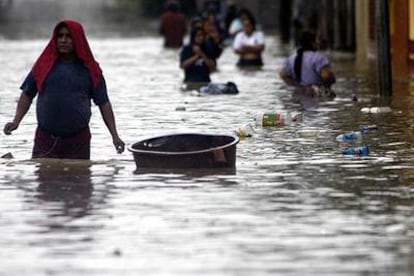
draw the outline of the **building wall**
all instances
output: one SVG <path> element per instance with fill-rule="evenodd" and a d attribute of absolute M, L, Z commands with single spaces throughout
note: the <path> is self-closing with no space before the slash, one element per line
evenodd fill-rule
<path fill-rule="evenodd" d="M 414 65 L 414 1 L 410 0 L 389 0 L 389 15 L 390 37 L 390 44 L 392 68 L 393 77 L 402 77 L 408 75 L 409 67 Z M 367 15 L 369 19 L 369 31 L 368 35 L 369 41 L 369 55 L 374 59 L 378 59 L 376 48 L 378 47 L 378 43 L 377 36 L 384 35 L 377 32 L 376 25 L 376 20 L 378 20 L 376 13 L 376 0 L 369 0 L 369 7 Z M 358 37 L 358 41 L 364 39 L 363 37 Z M 383 20 L 381 15 L 380 19 Z"/>
<path fill-rule="evenodd" d="M 356 56 L 357 64 L 363 65 L 367 65 L 368 61 L 370 45 L 369 32 L 369 0 L 361 0 L 357 1 L 356 0 L 355 13 L 356 38 Z"/>
<path fill-rule="evenodd" d="M 407 0 L 390 0 L 390 21 L 391 47 L 393 71 L 394 75 L 404 75 L 408 72 L 409 56 L 409 31 L 410 33 L 409 27 L 410 23 L 409 6 L 411 1 Z"/>
<path fill-rule="evenodd" d="M 408 5 L 409 17 L 409 58 L 411 61 L 414 60 L 414 5 L 413 1 L 409 1 Z"/>

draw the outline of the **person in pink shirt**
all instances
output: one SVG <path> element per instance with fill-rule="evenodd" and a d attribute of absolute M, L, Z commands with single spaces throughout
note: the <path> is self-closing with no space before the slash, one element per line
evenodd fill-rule
<path fill-rule="evenodd" d="M 279 75 L 284 82 L 290 85 L 297 86 L 305 86 L 314 85 L 330 87 L 335 81 L 335 76 L 332 70 L 330 61 L 326 56 L 318 52 L 318 43 L 316 34 L 312 32 L 304 32 L 301 37 L 300 42 L 300 46 L 297 51 L 286 59 L 279 73 Z"/>
<path fill-rule="evenodd" d="M 299 43 L 299 47 L 296 52 L 287 58 L 283 64 L 278 74 L 281 79 L 287 84 L 296 87 L 305 88 L 305 91 L 311 92 L 314 97 L 318 94 L 332 96 L 331 86 L 336 82 L 336 77 L 332 70 L 330 60 L 324 55 L 318 51 L 318 40 L 315 33 L 306 31 L 301 36 Z"/>

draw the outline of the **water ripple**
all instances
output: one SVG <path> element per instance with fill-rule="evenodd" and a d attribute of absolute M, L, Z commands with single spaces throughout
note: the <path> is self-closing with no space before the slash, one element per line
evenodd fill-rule
<path fill-rule="evenodd" d="M 410 94 L 393 98 L 391 105 L 393 112 L 386 114 L 368 114 L 360 112 L 362 107 L 381 104 L 370 72 L 356 73 L 348 60 L 333 60 L 334 66 L 342 70 L 336 88 L 338 97 L 331 102 L 307 98 L 290 91 L 275 75 L 283 59 L 275 53 L 281 48 L 277 39 L 269 37 L 264 70 L 256 72 L 241 71 L 234 66 L 237 58 L 230 49 L 226 49 L 212 78 L 216 82 L 235 81 L 240 91 L 239 95 L 197 97 L 180 89 L 183 75 L 178 66 L 178 50 L 163 50 L 160 38 L 145 37 L 125 39 L 93 39 L 91 44 L 104 71 L 120 134 L 128 145 L 144 137 L 179 131 L 201 131 L 219 133 L 230 133 L 241 125 L 254 122 L 255 114 L 283 109 L 303 112 L 304 122 L 293 126 L 266 129 L 256 125 L 256 134 L 251 138 L 242 139 L 237 146 L 237 168 L 233 171 L 148 171 L 137 169 L 130 151 L 118 156 L 115 152 L 97 108 L 93 106 L 92 129 L 92 162 L 60 160 L 29 160 L 35 125 L 34 107 L 30 110 L 19 129 L 11 136 L 0 136 L 0 154 L 12 153 L 14 159 L 0 161 L 0 189 L 2 193 L 0 227 L 3 263 L 0 269 L 0 275 L 21 275 L 68 274 L 75 275 L 180 275 L 184 274 L 219 275 L 403 275 L 409 274 L 414 229 L 411 217 L 413 193 L 413 142 L 412 129 L 414 100 Z M 1 40 L 0 45 L 0 60 L 4 68 L 0 77 L 0 118 L 3 123 L 12 118 L 19 93 L 18 88 L 46 41 L 13 41 Z M 342 155 L 342 150 L 361 143 L 336 143 L 335 135 L 373 124 L 377 125 L 379 130 L 364 134 L 362 143 L 369 145 L 371 153 L 368 157 Z M 354 93 L 358 94 L 359 102 L 351 101 Z"/>

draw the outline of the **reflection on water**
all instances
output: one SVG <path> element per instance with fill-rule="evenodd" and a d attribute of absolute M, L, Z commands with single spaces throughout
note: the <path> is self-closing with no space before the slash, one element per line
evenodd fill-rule
<path fill-rule="evenodd" d="M 37 181 L 39 182 L 36 198 L 39 199 L 39 204 L 46 202 L 61 204 L 61 210 L 54 209 L 52 216 L 64 216 L 81 217 L 87 215 L 92 206 L 90 201 L 93 191 L 93 186 L 91 180 L 91 174 L 90 167 L 84 163 L 77 163 L 68 161 L 64 163 L 45 160 L 40 163 L 36 173 L 38 177 Z"/>
<path fill-rule="evenodd" d="M 414 157 L 413 150 L 414 102 L 410 85 L 398 87 L 394 97 L 386 100 L 378 98 L 372 73 L 358 71 L 350 59 L 332 59 L 339 77 L 335 89 L 337 96 L 331 100 L 304 97 L 291 91 L 276 78 L 276 69 L 283 61 L 277 41 L 269 36 L 264 68 L 259 71 L 240 71 L 235 65 L 238 58 L 226 48 L 212 77 L 215 82 L 233 81 L 239 88 L 239 95 L 213 95 L 200 97 L 180 89 L 183 75 L 178 66 L 178 51 L 162 49 L 162 38 L 96 39 L 90 43 L 104 71 L 120 134 L 128 145 L 144 138 L 178 131 L 189 132 L 228 133 L 247 123 L 254 124 L 253 117 L 262 112 L 282 109 L 303 112 L 303 123 L 277 128 L 257 128 L 254 137 L 241 139 L 237 146 L 236 169 L 230 172 L 216 171 L 137 171 L 131 152 L 116 154 L 97 108 L 93 107 L 91 161 L 47 160 L 29 160 L 35 127 L 34 108 L 30 109 L 21 126 L 12 136 L 0 136 L 0 156 L 10 152 L 15 159 L 0 159 L 0 219 L 1 275 L 161 275 L 264 275 L 409 275 L 413 270 L 413 205 Z M 0 121 L 4 123 L 13 116 L 20 85 L 47 41 L 0 41 L 0 61 L 3 67 L 0 77 Z M 361 142 L 339 143 L 334 138 L 339 134 L 373 124 L 378 125 L 378 130 L 365 133 Z M 371 150 L 370 156 L 342 156 L 342 149 L 367 143 Z M 363 113 L 360 108 L 381 105 L 391 106 L 391 113 Z"/>
<path fill-rule="evenodd" d="M 169 168 L 139 168 L 139 167 L 133 172 L 136 174 L 179 174 L 187 176 L 196 177 L 209 176 L 214 175 L 218 176 L 219 175 L 235 175 L 236 173 L 236 168 L 228 168 L 206 169 L 191 169 Z"/>

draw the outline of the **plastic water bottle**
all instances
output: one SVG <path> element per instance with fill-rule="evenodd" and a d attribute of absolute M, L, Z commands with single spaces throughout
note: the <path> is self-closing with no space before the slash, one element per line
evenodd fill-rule
<path fill-rule="evenodd" d="M 359 147 L 348 148 L 346 149 L 342 152 L 344 155 L 369 155 L 369 153 L 370 151 L 368 146 L 361 146 Z"/>
<path fill-rule="evenodd" d="M 250 137 L 252 137 L 256 132 L 252 125 L 249 123 L 242 126 L 238 127 L 238 129 L 234 131 L 236 135 L 237 135 L 241 138 Z"/>
<path fill-rule="evenodd" d="M 277 126 L 290 125 L 297 122 L 301 122 L 302 120 L 302 113 L 298 112 L 279 111 L 281 112 L 275 112 L 263 113 L 259 114 L 255 117 L 256 125 L 265 126 L 263 127 L 270 126 Z"/>
<path fill-rule="evenodd" d="M 365 107 L 361 109 L 361 112 L 366 113 L 388 113 L 392 111 L 393 110 L 389 107 L 387 106 L 384 106 L 380 107 Z"/>
<path fill-rule="evenodd" d="M 362 132 L 366 133 L 374 130 L 378 130 L 378 127 L 375 125 L 369 125 L 361 127 Z"/>
<path fill-rule="evenodd" d="M 361 131 L 351 131 L 353 132 L 349 132 L 342 134 L 338 135 L 336 138 L 337 141 L 340 142 L 345 142 L 349 141 L 358 140 L 362 139 L 362 135 Z"/>

